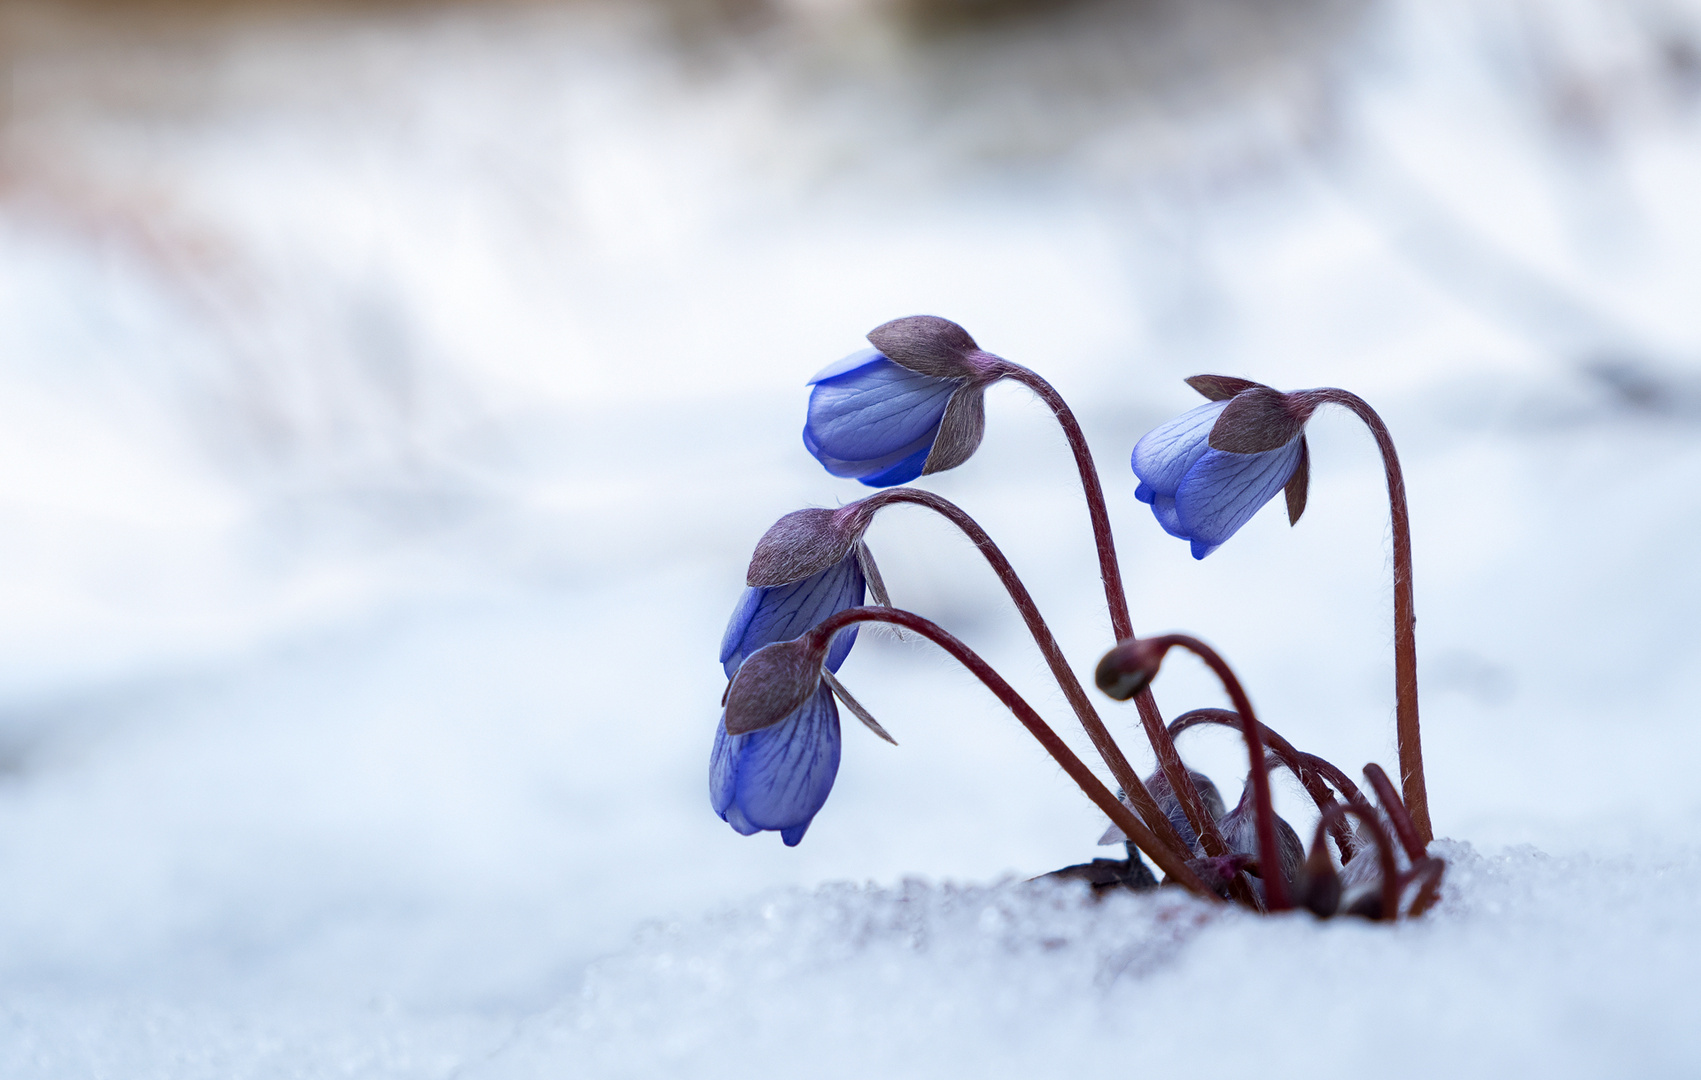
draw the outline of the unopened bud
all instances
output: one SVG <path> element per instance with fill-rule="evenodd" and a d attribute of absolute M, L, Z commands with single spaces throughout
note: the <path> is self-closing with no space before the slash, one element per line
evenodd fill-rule
<path fill-rule="evenodd" d="M 727 691 L 725 706 L 725 727 L 728 735 L 740 735 L 778 724 L 807 702 L 819 685 L 824 656 L 823 647 L 812 642 L 813 634 L 796 639 L 767 645 L 749 656 L 740 667 Z"/>
<path fill-rule="evenodd" d="M 1317 842 L 1303 865 L 1297 883 L 1298 903 L 1323 919 L 1335 914 L 1339 908 L 1343 889 L 1340 876 L 1333 864 L 1325 844 Z"/>
<path fill-rule="evenodd" d="M 1100 661 L 1095 672 L 1095 682 L 1104 693 L 1116 700 L 1128 700 L 1146 688 L 1153 681 L 1170 646 L 1157 639 L 1128 639 L 1114 646 Z"/>

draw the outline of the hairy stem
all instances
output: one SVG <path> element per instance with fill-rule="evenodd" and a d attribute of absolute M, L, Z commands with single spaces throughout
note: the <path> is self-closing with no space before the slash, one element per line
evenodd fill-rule
<path fill-rule="evenodd" d="M 1263 730 L 1237 677 L 1218 653 L 1200 640 L 1184 634 L 1169 634 L 1148 640 L 1165 647 L 1180 646 L 1200 657 L 1219 679 L 1228 693 L 1236 712 L 1246 720 L 1241 729 L 1250 759 L 1257 837 L 1268 909 L 1274 912 L 1290 908 L 1287 884 L 1282 875 L 1269 782 L 1264 760 Z"/>
<path fill-rule="evenodd" d="M 1379 415 L 1362 399 L 1342 389 L 1327 388 L 1301 392 L 1309 408 L 1328 401 L 1349 409 L 1365 423 L 1375 439 L 1384 464 L 1390 505 L 1393 557 L 1393 580 L 1397 735 L 1404 802 L 1421 843 L 1426 846 L 1433 838 L 1422 758 L 1419 718 L 1410 522 L 1403 474 L 1391 435 Z"/>
<path fill-rule="evenodd" d="M 1363 772 L 1376 794 L 1410 860 L 1415 864 L 1426 857 L 1426 847 L 1401 802 L 1390 780 L 1380 766 L 1373 763 L 1365 765 Z"/>
<path fill-rule="evenodd" d="M 1320 770 L 1313 764 L 1314 756 L 1300 753 L 1293 745 L 1267 725 L 1261 725 L 1260 733 L 1271 750 L 1294 775 L 1313 799 L 1321 813 L 1337 803 Z M 1189 711 L 1171 722 L 1168 728 L 1170 735 L 1175 737 L 1192 727 L 1206 724 L 1223 725 L 1238 732 L 1242 729 L 1239 713 L 1224 709 L 1206 708 Z M 1337 815 L 1331 826 L 1331 833 L 1341 854 L 1343 863 L 1350 861 L 1357 853 L 1357 846 L 1350 825 Z"/>
<path fill-rule="evenodd" d="M 906 628 L 934 642 L 975 675 L 1009 709 L 1080 788 L 1124 833 L 1174 881 L 1205 899 L 1219 900 L 1191 869 L 1152 833 L 1092 772 L 1039 715 L 990 665 L 958 639 L 931 621 L 905 610 L 883 607 L 859 607 L 839 611 L 809 630 L 809 637 L 823 652 L 835 632 L 859 622 L 882 622 Z"/>
<path fill-rule="evenodd" d="M 1135 636 L 1100 477 L 1082 429 L 1064 399 L 1047 381 L 1031 370 L 1005 361 L 1004 375 L 1026 386 L 1052 410 L 1061 427 L 1075 459 L 1089 511 L 1114 638 L 1120 642 Z M 1208 856 L 1222 856 L 1228 850 L 1215 821 L 1210 817 L 1169 735 L 1149 687 L 1136 694 L 1135 702 L 1142 725 L 1167 780 Z"/>
<path fill-rule="evenodd" d="M 931 492 L 914 488 L 901 487 L 886 490 L 862 501 L 863 512 L 869 518 L 883 506 L 896 503 L 909 503 L 931 509 L 958 527 L 980 551 L 1008 593 L 1065 696 L 1111 774 L 1160 841 L 1185 861 L 1193 856 L 1102 721 L 1032 597 L 1007 558 L 980 524 L 955 504 Z"/>

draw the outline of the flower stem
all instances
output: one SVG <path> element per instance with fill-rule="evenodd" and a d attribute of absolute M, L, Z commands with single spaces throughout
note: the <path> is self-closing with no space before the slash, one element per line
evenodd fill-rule
<path fill-rule="evenodd" d="M 1282 875 L 1269 782 L 1265 764 L 1263 730 L 1237 677 L 1216 651 L 1198 639 L 1182 634 L 1170 634 L 1147 640 L 1161 646 L 1180 646 L 1200 657 L 1219 679 L 1228 693 L 1236 711 L 1245 721 L 1240 726 L 1248 751 L 1251 767 L 1250 783 L 1253 789 L 1256 829 L 1267 904 L 1270 911 L 1281 911 L 1290 907 L 1287 884 Z"/>
<path fill-rule="evenodd" d="M 1426 857 L 1426 845 L 1421 841 L 1414 822 L 1410 819 L 1386 773 L 1375 763 L 1365 765 L 1363 772 L 1376 794 L 1410 860 L 1415 864 Z"/>
<path fill-rule="evenodd" d="M 1063 398 L 1046 380 L 1027 368 L 1006 362 L 1008 366 L 1007 376 L 1027 387 L 1051 409 L 1063 430 L 1075 458 L 1091 520 L 1114 638 L 1120 642 L 1134 636 L 1130 614 L 1101 483 L 1092 455 L 1079 424 Z"/>
<path fill-rule="evenodd" d="M 981 525 L 954 503 L 926 490 L 900 487 L 888 489 L 859 502 L 859 514 L 871 518 L 881 507 L 895 503 L 909 503 L 931 509 L 958 527 L 979 549 L 1010 596 L 1064 694 L 1097 751 L 1119 785 L 1158 838 L 1183 861 L 1193 856 L 1111 735 L 1071 667 L 1031 595 L 1004 554 Z"/>
<path fill-rule="evenodd" d="M 1365 423 L 1374 437 L 1384 463 L 1390 506 L 1392 536 L 1397 736 L 1404 802 L 1421 843 L 1426 846 L 1433 838 L 1423 766 L 1419 720 L 1411 542 L 1409 516 L 1403 474 L 1392 438 L 1384 422 L 1371 406 L 1356 395 L 1336 387 L 1301 392 L 1310 408 L 1327 401 L 1348 408 Z"/>
<path fill-rule="evenodd" d="M 1066 437 L 1076 462 L 1090 516 L 1114 639 L 1119 642 L 1135 637 L 1100 477 L 1085 436 L 1071 409 L 1052 385 L 1030 369 L 1005 361 L 1004 375 L 1026 386 L 1052 410 Z M 1228 852 L 1216 823 L 1204 809 L 1204 804 L 1169 735 L 1149 687 L 1136 694 L 1135 702 L 1141 722 L 1162 770 L 1207 855 L 1220 856 Z"/>
<path fill-rule="evenodd" d="M 1321 771 L 1313 762 L 1322 760 L 1299 752 L 1293 745 L 1267 725 L 1261 725 L 1260 733 L 1270 749 L 1295 776 L 1313 799 L 1321 813 L 1337 803 Z M 1223 725 L 1239 732 L 1242 726 L 1239 714 L 1231 710 L 1212 708 L 1191 710 L 1170 722 L 1168 730 L 1173 738 L 1192 727 L 1207 724 Z M 1351 828 L 1344 820 L 1336 818 L 1330 830 L 1342 855 L 1343 863 L 1350 861 L 1356 854 Z"/>
<path fill-rule="evenodd" d="M 998 673 L 966 645 L 932 621 L 904 610 L 884 607 L 859 607 L 841 610 L 815 626 L 809 634 L 823 651 L 835 632 L 859 622 L 881 622 L 901 626 L 933 641 L 974 674 L 1018 719 L 1094 803 L 1174 881 L 1209 901 L 1219 899 L 1197 875 L 1165 845 L 1106 787 L 1023 698 Z"/>

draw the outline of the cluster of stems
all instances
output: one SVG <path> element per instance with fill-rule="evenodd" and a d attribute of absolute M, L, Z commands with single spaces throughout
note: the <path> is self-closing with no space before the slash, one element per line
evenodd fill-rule
<path fill-rule="evenodd" d="M 905 503 L 929 508 L 955 525 L 975 544 L 1007 591 L 1060 688 L 1123 796 L 1113 793 L 1017 692 L 986 661 L 947 631 L 917 614 L 882 605 L 846 609 L 824 620 L 808 633 L 822 654 L 834 634 L 856 623 L 877 622 L 904 628 L 938 645 L 976 676 L 1018 719 L 1097 807 L 1175 884 L 1211 901 L 1234 901 L 1259 910 L 1278 911 L 1300 904 L 1320 914 L 1334 914 L 1342 890 L 1325 843 L 1332 841 L 1341 866 L 1375 849 L 1380 889 L 1353 910 L 1384 920 L 1421 912 L 1436 899 L 1443 865 L 1426 854 L 1431 835 L 1419 746 L 1409 521 L 1399 463 L 1386 427 L 1361 398 L 1333 389 L 1302 392 L 1311 406 L 1333 402 L 1351 410 L 1369 425 L 1384 459 L 1393 523 L 1397 721 L 1403 798 L 1380 768 L 1369 764 L 1364 772 L 1380 806 L 1375 806 L 1343 772 L 1317 756 L 1304 753 L 1258 721 L 1245 690 L 1223 657 L 1203 642 L 1184 633 L 1136 640 L 1099 475 L 1081 428 L 1062 397 L 1044 379 L 1026 368 L 1006 362 L 1001 374 L 1028 387 L 1055 413 L 1073 453 L 1088 507 L 1112 631 L 1122 646 L 1138 641 L 1151 669 L 1139 673 L 1135 706 L 1160 770 L 1197 840 L 1187 843 L 1118 745 L 1010 562 L 982 527 L 958 506 L 928 491 L 906 487 L 886 489 L 858 503 L 864 526 L 884 506 Z M 1204 723 L 1226 726 L 1240 732 L 1247 748 L 1256 851 L 1234 852 L 1176 749 L 1175 735 Z M 1160 658 L 1173 647 L 1194 653 L 1220 680 L 1233 709 L 1195 709 L 1166 726 L 1149 686 Z M 1316 803 L 1319 814 L 1311 855 L 1292 875 L 1284 868 L 1268 773 L 1272 763 L 1286 767 Z M 1402 898 L 1415 885 L 1411 902 Z"/>

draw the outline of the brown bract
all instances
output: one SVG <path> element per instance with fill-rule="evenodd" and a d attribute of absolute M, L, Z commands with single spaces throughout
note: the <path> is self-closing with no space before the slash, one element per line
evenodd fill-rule
<path fill-rule="evenodd" d="M 933 446 L 924 464 L 923 475 L 945 471 L 961 465 L 971 457 L 982 441 L 985 425 L 984 402 L 984 383 L 968 382 L 959 387 L 949 399 Z"/>
<path fill-rule="evenodd" d="M 811 508 L 791 512 L 774 523 L 758 542 L 747 570 L 747 585 L 757 588 L 778 586 L 801 580 L 826 569 L 846 557 L 866 526 L 863 516 L 846 512 L 849 507 L 839 509 Z"/>
<path fill-rule="evenodd" d="M 1260 387 L 1264 385 L 1243 378 L 1221 375 L 1204 374 L 1194 376 L 1184 380 L 1187 384 L 1211 401 L 1227 400 L 1248 389 Z"/>
<path fill-rule="evenodd" d="M 739 735 L 769 727 L 779 723 L 806 703 L 819 686 L 823 657 L 822 648 L 812 645 L 809 634 L 799 639 L 767 645 L 746 658 L 731 683 L 726 696 L 725 725 L 728 735 Z"/>
<path fill-rule="evenodd" d="M 895 364 L 921 374 L 939 378 L 970 379 L 982 374 L 985 364 L 980 358 L 986 357 L 969 334 L 958 324 L 938 316 L 918 315 L 893 320 L 879 326 L 866 336 L 872 345 Z"/>
<path fill-rule="evenodd" d="M 1305 418 L 1288 395 L 1267 386 L 1255 385 L 1233 396 L 1213 426 L 1207 440 L 1211 448 L 1230 453 L 1253 454 L 1274 450 L 1286 445 L 1302 432 Z"/>

